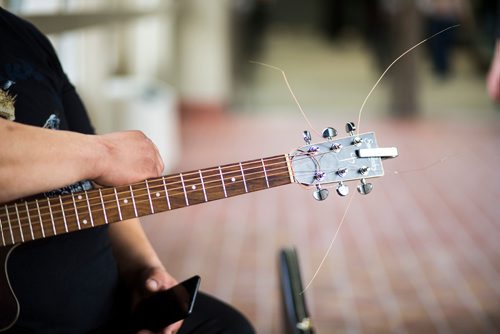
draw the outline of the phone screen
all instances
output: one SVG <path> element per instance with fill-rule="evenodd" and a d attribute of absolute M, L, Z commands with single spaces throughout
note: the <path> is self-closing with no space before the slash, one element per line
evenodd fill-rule
<path fill-rule="evenodd" d="M 139 303 L 133 315 L 133 319 L 135 330 L 148 329 L 152 331 L 158 331 L 169 325 L 185 318 L 191 313 L 194 305 L 200 282 L 200 276 L 194 276 L 169 289 L 158 292 L 148 297 Z"/>

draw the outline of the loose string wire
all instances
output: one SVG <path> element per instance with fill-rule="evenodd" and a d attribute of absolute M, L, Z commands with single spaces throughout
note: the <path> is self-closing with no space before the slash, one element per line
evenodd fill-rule
<path fill-rule="evenodd" d="M 398 62 L 401 58 L 422 44 L 435 37 L 451 29 L 461 26 L 458 24 L 446 28 L 426 38 L 413 46 L 404 52 L 393 61 L 384 71 L 373 86 L 365 98 L 361 106 L 358 114 L 357 131 L 359 136 L 361 129 L 361 119 L 362 113 L 367 102 L 370 97 L 375 89 L 379 84 L 385 75 L 394 64 Z M 344 222 L 352 202 L 353 195 L 350 195 L 349 201 L 344 212 L 343 216 L 335 233 L 332 238 L 330 243 L 323 258 L 314 274 L 306 286 L 301 293 L 302 294 L 311 286 L 314 280 L 319 273 L 333 247 L 335 241 L 339 233 Z M 430 166 L 425 167 L 425 169 L 430 167 L 440 162 L 436 162 Z"/>
<path fill-rule="evenodd" d="M 345 220 L 346 220 L 347 214 L 351 205 L 352 201 L 354 197 L 354 193 L 349 194 L 349 199 L 345 210 L 338 226 L 332 238 L 326 251 L 315 272 L 305 287 L 300 293 L 301 294 L 305 293 L 306 290 L 311 286 L 317 275 L 318 275 L 331 251 Z"/>
<path fill-rule="evenodd" d="M 361 118 L 363 110 L 368 100 L 375 89 L 379 84 L 386 74 L 394 64 L 398 62 L 400 59 L 413 50 L 429 40 L 451 29 L 457 28 L 461 24 L 457 24 L 446 28 L 424 39 L 410 48 L 404 52 L 393 61 L 384 71 L 369 92 L 365 98 L 360 108 L 358 115 L 358 136 L 360 131 Z"/>
<path fill-rule="evenodd" d="M 261 62 L 255 61 L 250 61 L 250 63 L 256 64 L 270 68 L 279 71 L 282 75 L 286 85 L 291 95 L 299 109 L 304 119 L 309 126 L 309 128 L 319 135 L 320 135 L 319 131 L 315 130 L 306 114 L 303 110 L 288 81 L 285 71 L 278 67 Z"/>

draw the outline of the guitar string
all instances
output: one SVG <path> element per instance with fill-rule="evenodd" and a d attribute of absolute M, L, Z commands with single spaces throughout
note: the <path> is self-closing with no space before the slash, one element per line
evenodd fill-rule
<path fill-rule="evenodd" d="M 416 48 L 429 40 L 451 29 L 459 27 L 460 25 L 456 25 L 450 26 L 428 37 L 416 44 L 411 47 L 405 51 L 394 60 L 384 71 L 379 78 L 375 83 L 367 95 L 362 104 L 358 113 L 358 125 L 357 132 L 359 136 L 361 129 L 361 119 L 362 113 L 367 102 L 369 98 L 373 92 L 379 84 L 385 75 L 390 69 L 396 63 L 403 57 Z M 332 238 L 322 260 L 318 266 L 316 270 L 311 279 L 310 279 L 301 293 L 302 294 L 310 287 L 315 279 L 319 273 L 326 259 L 331 251 L 349 210 L 350 209 L 351 199 L 349 202 L 345 210 L 342 218 L 337 229 Z"/>
<path fill-rule="evenodd" d="M 451 29 L 457 28 L 461 24 L 455 24 L 457 25 L 450 26 L 424 39 L 405 51 L 396 58 L 384 71 L 380 76 L 367 95 L 364 100 L 362 104 L 358 113 L 358 136 L 360 131 L 361 118 L 363 110 L 369 98 L 386 74 L 392 67 L 394 65 L 403 57 L 418 47 L 422 44 L 435 37 Z"/>
<path fill-rule="evenodd" d="M 136 188 L 134 190 L 134 185 L 144 186 L 145 181 L 139 182 L 133 184 L 119 187 L 132 187 L 132 190 L 137 192 L 146 191 L 154 189 L 156 190 L 160 189 L 163 190 L 163 178 L 166 182 L 169 179 L 179 179 L 180 174 L 176 174 L 153 179 L 149 179 L 148 187 Z M 214 174 L 203 175 L 203 183 L 204 185 L 221 182 L 218 167 L 201 170 L 202 173 L 214 171 Z M 238 163 L 233 165 L 228 165 L 221 168 L 239 168 L 236 170 L 223 171 L 223 176 L 231 176 L 231 174 L 241 175 Z M 183 184 L 180 180 L 179 181 L 167 183 L 167 188 L 173 192 L 181 191 L 175 195 L 183 194 L 184 190 L 183 186 L 171 188 L 173 184 Z M 115 192 L 108 194 L 103 194 L 103 198 L 110 201 L 116 201 Z M 260 160 L 255 160 L 241 164 L 244 165 L 259 164 L 254 168 L 261 168 L 261 164 Z M 275 170 L 268 168 L 280 164 L 285 164 L 286 162 L 282 161 L 270 164 L 268 162 L 266 170 L 273 171 Z M 183 177 L 191 175 L 199 175 L 199 171 L 192 171 L 190 172 L 182 173 Z M 293 159 L 310 159 L 306 153 L 302 155 L 296 155 Z M 117 192 L 117 196 L 121 196 L 130 194 L 130 190 Z M 195 180 L 200 180 L 200 176 L 195 178 L 184 179 L 185 184 Z M 283 159 L 283 156 L 277 156 L 263 161 L 265 162 L 279 159 Z M 262 174 L 264 170 L 252 173 L 245 173 L 245 175 Z M 305 175 L 310 172 L 305 172 L 295 171 L 295 174 Z M 203 184 L 200 182 L 191 184 L 189 185 L 198 187 Z M 316 157 L 320 157 L 325 154 L 329 154 L 328 153 L 319 153 L 315 154 Z M 44 210 L 48 209 L 48 206 L 39 206 L 40 210 Z M 115 188 L 100 188 L 108 191 Z M 76 208 L 81 208 L 87 206 L 86 203 Z M 60 213 L 63 211 L 57 211 L 57 210 L 52 213 Z M 6 215 L 2 213 L 0 217 L 6 217 Z M 217 179 L 213 181 L 208 180 L 211 178 Z M 24 208 L 21 208 L 21 212 L 25 212 Z M 68 198 L 71 205 L 72 199 Z M 211 189 L 211 187 L 204 187 L 207 189 Z M 67 205 L 67 200 L 63 202 Z M 161 184 L 156 185 L 159 181 Z M 73 193 L 76 194 L 83 194 L 81 193 Z"/>
<path fill-rule="evenodd" d="M 33 233 L 41 233 L 42 229 L 39 223 L 43 223 L 45 217 L 49 217 L 49 224 L 51 224 L 55 214 L 62 214 L 63 210 L 52 210 L 52 213 L 46 212 L 42 214 L 38 215 L 38 209 L 29 209 L 30 216 L 35 218 L 37 217 L 41 218 L 35 223 L 23 222 L 15 221 L 17 223 L 4 226 L 6 222 L 6 214 L 2 214 L 2 218 L 0 218 L 0 222 L 3 221 L 1 230 L 10 235 L 10 231 L 11 229 L 17 232 L 22 233 L 19 231 L 29 228 L 29 232 L 33 231 Z M 149 203 L 149 196 L 147 194 L 136 197 L 136 204 Z M 97 206 L 99 209 L 89 210 L 97 215 L 103 211 L 101 202 L 89 205 L 93 207 Z M 108 203 L 113 203 L 105 208 L 107 209 L 112 210 L 118 209 L 118 207 L 115 200 L 104 202 L 105 207 Z M 18 208 L 15 214 L 23 215 L 23 218 L 27 218 L 27 210 L 21 210 Z M 286 172 L 282 173 L 272 174 L 268 173 L 269 177 L 288 175 L 288 168 L 286 168 Z M 69 214 L 64 216 L 66 220 L 70 220 L 76 216 L 76 214 Z M 86 202 L 85 205 L 77 206 L 77 212 L 78 208 L 88 210 L 88 206 Z M 173 195 L 169 195 L 170 199 L 174 196 L 183 196 L 184 192 L 180 193 L 177 193 Z M 63 202 L 63 207 L 64 204 L 72 206 L 73 202 L 72 200 L 68 202 Z M 244 180 L 232 182 L 232 184 L 243 184 Z M 190 194 L 195 192 L 195 190 L 186 190 L 186 194 Z M 250 180 L 248 181 L 259 180 L 263 178 L 255 178 Z M 47 198 L 48 203 L 53 198 Z M 37 214 L 31 215 L 32 210 Z M 153 198 L 150 200 L 157 200 L 157 198 Z M 119 206 L 123 209 L 123 204 Z M 215 187 L 211 187 L 208 189 L 217 188 Z M 60 206 L 60 204 L 56 204 L 56 206 Z M 12 214 L 8 216 L 12 218 Z M 72 222 L 77 224 L 77 221 Z M 76 227 L 75 231 L 79 229 Z M 23 230 L 23 236 L 25 234 Z"/>
<path fill-rule="evenodd" d="M 144 188 L 145 181 L 133 184 L 143 186 L 140 188 L 133 188 L 133 185 L 119 186 L 120 187 L 132 187 L 132 191 L 137 192 L 151 191 L 152 189 L 159 190 L 159 189 L 164 190 L 163 179 L 167 182 L 168 179 L 179 179 L 179 181 L 166 183 L 168 191 L 169 190 L 174 192 L 179 190 L 178 194 L 183 194 L 185 187 L 172 187 L 172 185 L 177 184 L 181 185 L 183 181 L 180 181 L 180 174 L 175 175 L 171 175 L 148 180 L 148 184 L 152 185 Z M 221 177 L 217 168 L 212 170 L 218 173 L 203 176 L 203 184 L 208 185 L 215 183 L 219 184 L 221 181 Z M 104 199 L 106 200 L 105 203 L 112 202 L 116 200 L 115 192 L 112 191 L 118 187 L 108 188 L 100 188 L 101 191 L 112 192 L 108 194 L 102 194 Z M 274 167 L 277 165 L 282 165 L 278 168 L 288 167 L 285 160 L 281 162 L 267 165 L 266 171 L 271 172 L 278 170 L 275 168 L 269 168 L 269 166 Z M 241 171 L 239 169 L 236 171 L 223 171 L 222 174 L 225 179 L 233 174 L 241 175 Z M 196 178 L 184 179 L 184 183 L 189 183 L 196 180 L 201 180 L 199 176 Z M 116 193 L 119 196 L 130 194 L 130 190 L 120 191 Z M 182 173 L 183 176 L 190 175 L 199 175 L 199 171 L 195 172 Z M 261 172 L 245 173 L 247 175 L 264 174 L 264 169 Z M 190 186 L 194 185 L 198 187 L 202 185 L 202 182 L 190 184 Z M 40 206 L 41 211 L 49 207 L 47 206 Z M 215 178 L 215 180 L 211 181 L 212 180 L 204 181 L 211 178 Z M 69 199 L 69 195 L 67 195 L 70 203 L 72 203 L 72 199 Z M 210 185 L 209 187 L 205 187 L 205 189 L 211 189 Z M 82 194 L 83 192 L 73 194 Z M 12 205 L 13 210 L 15 210 L 14 206 Z M 97 189 L 92 190 L 97 192 Z M 53 212 L 58 213 L 58 210 Z"/>
<path fill-rule="evenodd" d="M 97 206 L 100 208 L 93 212 L 100 212 L 102 204 L 106 205 L 106 203 L 115 203 L 116 198 L 113 193 L 102 197 L 114 197 L 109 201 L 101 201 L 94 204 L 89 204 L 91 203 L 86 201 L 81 204 L 76 204 L 73 197 L 68 201 L 64 200 L 63 204 L 69 205 L 73 204 L 76 209 L 77 213 L 79 208 L 79 210 L 86 210 L 91 207 L 90 211 L 92 211 L 92 207 Z M 159 185 L 154 185 L 156 182 L 162 182 L 161 178 L 150 181 L 153 185 L 151 186 L 149 188 L 149 193 L 143 194 L 139 196 L 134 196 L 134 199 L 137 199 L 137 203 L 150 202 L 153 200 L 150 198 L 151 190 L 156 190 L 160 187 L 163 192 L 163 183 Z M 29 209 L 27 212 L 22 206 L 20 211 L 18 207 L 12 210 L 17 210 L 17 213 L 21 215 L 32 216 L 31 212 L 34 211 L 38 212 L 38 210 L 46 210 L 48 206 L 46 207 L 42 206 L 36 209 Z M 184 191 L 177 193 L 173 193 L 169 196 L 179 196 L 184 194 L 185 188 L 182 187 L 178 188 L 171 188 L 172 193 L 176 190 L 182 189 Z M 253 160 L 243 163 L 246 165 L 259 164 L 258 168 L 260 168 L 260 160 Z M 207 175 L 202 178 L 205 180 L 214 177 L 219 178 L 219 174 L 213 174 L 211 175 Z M 270 158 L 266 158 L 267 161 L 277 160 L 283 158 L 283 156 L 278 156 Z M 263 175 L 264 168 L 262 172 L 246 173 L 248 177 L 257 174 Z M 61 211 L 57 210 L 52 210 L 52 220 L 54 214 L 62 214 L 62 209 Z M 195 171 L 191 172 L 188 172 L 182 175 L 191 175 L 198 174 L 200 171 Z M 217 183 L 222 182 L 219 180 L 214 181 L 204 181 L 204 184 Z M 21 224 L 21 229 L 26 226 L 30 227 L 30 233 L 34 228 L 28 224 Z M 135 189 L 135 192 L 148 191 L 148 187 L 147 188 Z M 65 218 L 70 219 L 77 216 L 70 213 L 70 215 L 65 215 Z M 51 213 L 44 212 L 44 215 L 36 214 L 42 218 L 48 215 L 51 216 Z M 301 158 L 308 158 L 308 154 L 306 153 L 302 155 L 295 155 Z M 10 227 L 7 226 L 1 230 L 4 231 L 10 231 Z M 187 189 L 186 194 L 196 191 L 196 188 L 191 191 Z M 120 192 L 121 195 L 125 194 L 132 194 L 128 191 L 124 192 Z M 224 174 L 235 173 L 240 173 L 235 171 L 229 171 Z M 272 166 L 278 164 L 287 163 L 285 162 L 274 163 L 270 165 Z M 215 168 L 203 170 L 206 172 L 212 170 L 216 170 Z M 199 178 L 194 179 L 187 179 L 186 182 L 194 180 L 199 180 Z M 209 186 L 204 188 L 209 190 L 215 187 L 212 187 Z M 224 168 L 237 166 L 239 165 L 231 165 L 229 166 L 225 166 Z M 47 199 L 47 204 L 51 206 L 50 203 L 50 199 Z M 7 214 L 2 214 L 4 221 Z M 192 185 L 198 186 L 202 183 L 196 183 Z M 320 156 L 327 153 L 320 153 L 316 156 Z M 168 177 L 174 177 L 178 178 L 179 176 L 172 175 Z M 271 173 L 275 170 L 267 168 Z M 274 176 L 278 175 L 278 174 L 270 174 L 269 176 Z M 177 181 L 172 184 L 181 183 L 181 181 Z M 142 197 L 148 197 L 144 200 L 141 200 Z M 248 181 L 252 181 L 256 179 L 248 179 Z M 13 227 L 19 229 L 18 225 Z M 34 229 L 38 230 L 38 225 Z M 56 204 L 56 207 L 59 207 L 59 204 Z M 288 173 L 288 166 L 286 166 L 287 171 Z M 111 209 L 116 207 L 112 206 Z M 137 184 L 143 184 L 143 182 Z M 83 201 L 80 198 L 79 201 Z"/>
<path fill-rule="evenodd" d="M 203 182 L 190 183 L 194 180 L 202 180 L 199 178 L 186 179 L 183 181 L 191 187 L 172 187 L 173 184 L 177 184 L 181 185 L 182 181 L 171 182 L 167 184 L 167 190 L 171 191 L 170 196 L 183 196 L 185 189 L 188 194 L 195 191 L 199 191 L 198 187 L 204 186 L 205 190 L 209 190 L 215 188 L 209 185 L 216 183 L 216 187 L 220 187 L 221 180 L 219 174 L 203 175 Z M 153 193 L 160 193 L 164 191 L 164 186 L 161 178 L 158 180 L 156 179 L 149 182 L 146 188 L 132 189 L 133 192 L 140 193 L 137 195 L 133 195 L 134 199 L 139 200 L 143 197 L 149 197 Z M 97 206 L 101 205 L 101 202 L 92 204 L 88 203 L 81 198 L 78 198 L 78 204 L 73 198 L 68 196 L 63 199 L 63 205 L 76 205 L 76 209 L 85 209 L 89 206 Z M 262 177 L 252 179 L 251 177 L 255 175 L 265 176 L 264 170 L 262 170 L 245 174 L 249 182 L 262 179 Z M 103 199 L 107 199 L 102 203 L 106 204 L 112 202 L 113 204 L 116 200 L 114 192 L 112 193 L 102 195 Z M 131 194 L 130 190 L 129 190 L 116 193 L 120 196 L 126 195 L 126 199 Z M 278 169 L 275 169 L 266 168 L 270 174 L 267 176 L 276 176 L 279 174 L 271 174 Z M 295 174 L 306 175 L 312 173 L 308 172 L 295 171 Z M 48 207 L 43 205 L 36 208 L 46 212 Z M 62 210 L 55 209 L 51 211 L 54 214 L 61 214 Z M 20 211 L 18 208 L 19 213 L 25 214 L 26 212 L 23 205 Z M 31 211 L 35 211 L 35 209 L 30 209 L 29 211 L 31 216 Z M 110 188 L 106 188 L 105 191 L 110 191 Z M 189 188 L 194 186 L 195 188 L 190 190 Z M 81 193 L 74 193 L 76 194 L 81 196 Z M 240 171 L 234 173 L 240 174 Z M 48 201 L 48 205 L 52 206 Z M 59 207 L 58 203 L 55 207 Z M 215 180 L 210 180 L 215 177 Z M 96 200 L 96 197 L 91 198 Z M 235 184 L 232 182 L 228 184 Z"/>
<path fill-rule="evenodd" d="M 22 234 L 25 239 L 30 239 L 34 240 L 40 238 L 39 235 L 43 236 L 45 231 L 52 231 L 51 227 L 52 225 L 53 216 L 52 215 L 50 221 L 43 226 L 44 220 L 42 216 L 47 216 L 44 213 L 37 222 L 31 223 L 22 222 L 13 226 L 2 226 L 2 232 L 7 235 L 6 241 L 4 245 L 22 242 L 19 240 L 15 240 Z M 66 215 L 65 217 L 68 222 L 67 229 L 69 226 L 68 232 L 77 231 L 93 225 L 86 225 L 77 227 L 77 221 L 70 221 L 75 215 Z M 101 213 L 104 214 L 101 205 L 98 209 L 94 210 L 92 216 L 95 217 Z M 112 205 L 105 210 L 107 211 L 117 209 L 119 206 Z M 146 203 L 150 201 L 147 199 L 135 201 L 138 203 Z M 64 230 L 58 234 L 65 234 L 67 230 Z M 121 220 L 135 218 L 132 216 Z M 57 232 L 48 236 L 57 235 Z M 14 235 L 14 241 L 11 240 Z M 123 205 L 119 207 L 123 209 Z M 105 224 L 100 224 L 97 226 L 104 225 Z M 25 237 L 27 233 L 28 237 Z"/>
<path fill-rule="evenodd" d="M 304 111 L 301 106 L 299 102 L 290 85 L 285 72 L 284 70 L 276 66 L 257 61 L 250 61 L 250 64 L 251 63 L 267 67 L 278 71 L 281 72 L 282 76 L 284 80 L 288 90 L 290 93 L 300 112 L 310 129 L 311 129 L 316 133 L 321 136 L 320 132 L 315 129 Z"/>
<path fill-rule="evenodd" d="M 181 181 L 171 182 L 167 180 L 179 179 L 180 174 L 174 174 L 146 180 L 151 183 L 155 183 L 160 182 L 160 184 L 153 187 L 158 188 L 163 188 L 163 181 L 164 179 L 168 188 L 168 189 L 174 191 L 183 189 L 182 187 L 172 188 L 168 186 L 174 184 L 181 184 Z M 122 186 L 101 188 L 99 189 L 106 191 L 111 191 L 114 189 L 124 187 L 131 187 L 135 191 L 147 191 L 147 188 L 142 186 L 145 184 L 145 180 L 142 181 Z M 201 170 L 202 172 L 215 172 L 214 174 L 204 175 L 203 180 L 213 177 L 217 178 L 217 180 L 205 182 L 203 184 L 216 183 L 220 182 L 220 176 L 218 167 Z M 222 169 L 232 167 L 230 168 L 238 167 L 238 170 L 222 171 L 223 176 L 229 177 L 233 174 L 242 174 L 239 168 L 239 164 L 229 166 L 221 167 Z M 266 165 L 268 170 L 272 171 L 275 169 L 269 169 L 269 167 L 273 168 L 276 165 L 282 165 L 286 168 L 286 161 L 282 161 Z M 105 199 L 113 198 L 110 201 L 115 201 L 115 194 L 114 192 L 110 194 L 102 194 Z M 182 173 L 183 177 L 191 175 L 199 175 L 199 171 L 192 171 L 190 172 Z M 117 196 L 128 194 L 129 190 L 117 192 Z M 194 180 L 198 180 L 201 178 L 197 177 L 198 178 L 184 179 L 186 183 Z M 41 205 L 40 210 L 49 208 L 47 206 L 43 207 Z M 260 160 L 253 162 L 256 164 L 261 164 Z M 141 186 L 141 188 L 134 188 L 134 186 Z M 200 186 L 201 182 L 194 185 Z M 82 192 L 73 194 L 84 194 Z M 277 160 L 275 159 L 271 159 L 267 161 Z M 282 155 L 281 159 L 284 159 Z M 252 173 L 248 174 L 252 176 Z"/>

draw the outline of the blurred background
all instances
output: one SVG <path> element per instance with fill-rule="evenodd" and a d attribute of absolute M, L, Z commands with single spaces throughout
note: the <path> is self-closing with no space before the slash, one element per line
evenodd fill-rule
<path fill-rule="evenodd" d="M 353 201 L 332 194 L 326 201 L 316 202 L 309 191 L 293 185 L 145 218 L 144 227 L 170 272 L 179 279 L 200 273 L 203 289 L 238 307 L 252 321 L 259 333 L 284 333 L 277 265 L 278 250 L 289 245 L 297 248 L 304 285 L 313 277 L 347 208 L 345 223 L 323 266 L 305 295 L 317 333 L 492 333 L 500 331 L 500 200 L 499 107 L 488 98 L 485 81 L 494 50 L 495 32 L 499 24 L 498 1 L 366 0 L 349 1 L 335 0 L 125 0 L 3 0 L 0 5 L 34 23 L 50 37 L 69 76 L 83 98 L 98 133 L 139 128 L 154 140 L 164 157 L 168 174 L 285 153 L 303 144 L 301 131 L 319 131 L 330 125 L 342 132 L 346 121 L 357 121 L 360 108 L 370 89 L 393 60 L 420 41 L 445 28 L 459 24 L 408 53 L 389 70 L 366 103 L 359 126 L 364 131 L 376 131 L 380 146 L 398 146 L 400 157 L 385 162 L 386 176 L 373 181 L 374 191 L 365 197 L 357 193 L 352 184 Z M 310 126 L 303 118 L 279 71 L 250 61 L 262 62 L 283 69 L 310 122 Z"/>

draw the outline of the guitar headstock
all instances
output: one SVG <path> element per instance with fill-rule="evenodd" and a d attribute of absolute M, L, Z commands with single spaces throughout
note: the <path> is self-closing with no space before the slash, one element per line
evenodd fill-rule
<path fill-rule="evenodd" d="M 349 190 L 345 182 L 357 180 L 361 181 L 356 190 L 362 194 L 369 194 L 373 187 L 371 183 L 366 183 L 367 179 L 383 176 L 384 172 L 382 163 L 383 159 L 397 157 L 398 153 L 396 147 L 386 148 L 379 148 L 373 132 L 354 134 L 355 127 L 354 123 L 350 122 L 345 127 L 350 136 L 339 139 L 334 139 L 337 133 L 336 129 L 328 128 L 323 131 L 323 136 L 326 140 L 322 142 L 311 144 L 311 136 L 308 131 L 304 131 L 304 140 L 308 144 L 297 149 L 290 154 L 291 166 L 295 181 L 300 184 L 316 188 L 313 194 L 316 200 L 324 200 L 328 195 L 328 191 L 325 186 L 334 184 L 339 195 L 346 196 Z"/>

